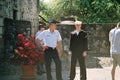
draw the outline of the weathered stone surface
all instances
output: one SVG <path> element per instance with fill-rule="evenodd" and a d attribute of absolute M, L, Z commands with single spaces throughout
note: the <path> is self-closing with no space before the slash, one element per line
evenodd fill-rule
<path fill-rule="evenodd" d="M 101 53 L 109 54 L 109 46 L 110 48 L 108 37 L 109 39 L 109 33 L 110 29 L 111 29 L 117 25 L 115 24 L 109 24 L 105 23 L 107 24 L 103 23 L 105 24 L 83 24 L 82 27 L 87 33 L 88 35 L 88 45 L 89 51 L 87 52 L 92 53 L 103 54 Z M 63 42 L 62 40 L 63 48 L 64 52 L 68 52 L 69 50 L 70 33 L 70 32 L 74 30 L 74 26 L 64 25 L 60 25 L 57 27 L 60 32 L 62 36 Z"/>
<path fill-rule="evenodd" d="M 87 69 L 87 80 L 111 80 L 111 67 L 106 67 L 102 68 L 91 68 Z M 6 75 L 8 76 L 0 76 L 0 79 L 3 80 L 20 80 L 20 75 L 8 75 L 10 76 Z M 63 80 L 68 80 L 69 74 L 70 72 L 65 70 L 63 72 L 62 70 Z M 36 76 L 36 80 L 48 80 L 46 78 L 46 74 L 45 74 L 41 75 L 42 76 L 38 75 Z M 76 76 L 74 80 L 79 80 L 80 76 L 79 66 L 78 68 L 77 66 L 76 71 Z M 120 70 L 117 66 L 116 73 L 115 80 L 119 80 L 120 79 L 119 72 L 120 74 Z M 56 79 L 55 71 L 52 72 L 53 80 L 57 80 Z"/>
<path fill-rule="evenodd" d="M 39 22 L 38 18 L 39 12 L 39 7 L 38 9 L 39 5 L 39 0 L 0 0 L 0 8 L 1 6 L 0 10 L 1 8 L 0 13 L 0 17 L 4 19 L 5 18 L 7 18 L 19 20 L 23 20 L 30 21 L 32 25 L 32 33 L 34 34 L 35 33 L 37 28 L 36 28 L 38 25 L 38 20 Z"/>

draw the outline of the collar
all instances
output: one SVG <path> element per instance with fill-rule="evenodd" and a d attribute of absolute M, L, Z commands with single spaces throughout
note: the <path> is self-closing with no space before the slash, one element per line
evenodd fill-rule
<path fill-rule="evenodd" d="M 42 33 L 40 32 L 43 32 L 39 30 L 38 32 Z"/>
<path fill-rule="evenodd" d="M 77 33 L 81 32 L 82 31 L 84 30 L 77 31 L 76 29 L 74 32 Z"/>
<path fill-rule="evenodd" d="M 73 30 L 75 31 L 71 32 L 71 34 L 76 34 L 77 32 L 77 34 L 79 33 L 84 30 L 80 30 L 79 32 L 77 30 Z"/>
<path fill-rule="evenodd" d="M 75 29 L 75 33 L 79 33 L 81 30 L 79 32 L 76 30 Z"/>

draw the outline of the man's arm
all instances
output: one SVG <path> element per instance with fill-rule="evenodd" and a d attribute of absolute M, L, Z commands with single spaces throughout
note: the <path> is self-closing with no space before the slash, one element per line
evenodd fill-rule
<path fill-rule="evenodd" d="M 88 36 L 87 38 L 87 33 L 85 33 L 84 44 L 84 49 L 83 56 L 85 57 L 87 55 L 88 45 L 88 38 L 87 40 Z"/>
<path fill-rule="evenodd" d="M 109 40 L 111 43 L 112 39 L 112 34 L 110 30 L 109 35 Z"/>
<path fill-rule="evenodd" d="M 35 38 L 35 42 L 40 45 L 43 50 L 47 49 L 46 48 L 46 46 L 42 44 L 41 40 L 37 38 L 36 40 Z"/>
<path fill-rule="evenodd" d="M 62 55 L 62 46 L 61 41 L 58 41 L 57 44 L 59 57 L 63 56 Z"/>
<path fill-rule="evenodd" d="M 72 45 L 72 41 L 73 37 L 72 39 L 72 33 L 70 39 L 69 51 L 71 51 L 72 47 L 71 49 Z"/>
<path fill-rule="evenodd" d="M 45 44 L 43 44 L 41 40 L 44 40 L 45 38 L 45 31 L 41 32 L 38 36 L 36 36 L 35 42 L 39 45 L 40 45 L 43 50 L 45 50 L 47 47 L 46 48 Z"/>
<path fill-rule="evenodd" d="M 73 40 L 72 35 L 71 33 L 70 41 L 69 50 L 68 54 L 71 56 L 72 54 L 72 47 L 71 49 L 72 45 L 72 38 Z"/>

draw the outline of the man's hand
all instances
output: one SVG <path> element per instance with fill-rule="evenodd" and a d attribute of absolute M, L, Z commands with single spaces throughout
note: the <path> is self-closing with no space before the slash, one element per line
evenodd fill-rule
<path fill-rule="evenodd" d="M 58 49 L 58 53 L 59 57 L 62 57 L 62 48 L 61 41 L 58 41 L 57 44 Z"/>
<path fill-rule="evenodd" d="M 35 41 L 38 45 L 39 44 L 43 51 L 48 47 L 44 45 L 40 42 L 42 41 L 38 39 L 35 39 Z"/>
<path fill-rule="evenodd" d="M 48 47 L 44 45 L 41 45 L 43 51 L 46 51 L 44 50 L 48 48 Z"/>
<path fill-rule="evenodd" d="M 84 51 L 83 53 L 83 57 L 86 57 L 87 55 L 87 51 Z"/>
<path fill-rule="evenodd" d="M 63 55 L 62 51 L 59 51 L 58 53 L 59 57 L 62 57 L 62 53 Z"/>

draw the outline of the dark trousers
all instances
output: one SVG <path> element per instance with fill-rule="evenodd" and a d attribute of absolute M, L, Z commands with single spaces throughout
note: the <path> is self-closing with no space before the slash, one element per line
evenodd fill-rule
<path fill-rule="evenodd" d="M 55 63 L 56 69 L 56 79 L 58 80 L 62 80 L 62 72 L 61 74 L 62 68 L 60 58 L 59 58 L 57 49 L 56 49 L 49 48 L 45 50 L 45 56 L 44 54 L 45 59 L 45 63 L 47 76 L 47 80 L 52 80 L 51 69 L 51 60 L 53 59 Z"/>
<path fill-rule="evenodd" d="M 80 54 L 79 52 L 78 54 L 73 52 L 72 53 L 71 59 L 71 63 L 70 76 L 70 80 L 74 80 L 76 73 L 76 64 L 77 60 L 78 60 L 80 68 L 80 80 L 86 80 L 86 71 L 85 58 L 81 55 L 77 55 Z M 83 53 L 81 53 L 81 54 L 82 54 Z"/>
<path fill-rule="evenodd" d="M 44 64 L 42 63 L 43 64 L 38 64 L 37 67 L 37 74 L 42 74 L 44 71 Z"/>
<path fill-rule="evenodd" d="M 38 64 L 37 67 L 37 74 L 41 74 L 45 72 L 44 65 L 44 57 L 42 60 L 43 62 Z M 40 54 L 44 55 L 44 51 L 42 49 L 38 48 L 38 49 L 40 53 Z"/>

